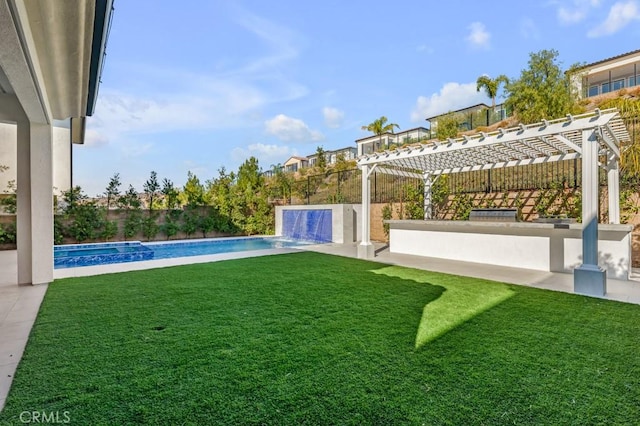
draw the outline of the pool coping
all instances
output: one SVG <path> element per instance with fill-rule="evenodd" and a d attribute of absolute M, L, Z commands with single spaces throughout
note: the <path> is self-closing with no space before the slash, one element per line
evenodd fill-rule
<path fill-rule="evenodd" d="M 131 261 L 72 267 L 54 269 L 53 275 L 54 279 L 90 276 L 112 273 L 132 271 L 200 263 L 213 262 L 226 260 L 296 252 L 305 247 L 316 245 L 318 243 L 310 243 L 295 247 L 262 249 L 204 255 Z M 239 240 L 273 238 L 282 238 L 274 235 L 254 235 L 252 236 L 241 236 L 219 237 L 143 242 L 139 241 L 126 241 L 122 243 L 138 243 L 150 249 L 157 245 L 175 244 L 179 245 L 186 244 L 196 244 L 209 241 L 220 242 L 227 240 Z M 80 244 L 84 246 L 111 244 L 120 242 Z"/>
<path fill-rule="evenodd" d="M 294 253 L 302 250 L 299 248 L 275 248 L 271 249 L 254 250 L 206 255 L 181 257 L 128 262 L 71 268 L 55 269 L 53 273 L 55 279 L 90 276 L 113 273 L 133 271 L 184 265 L 202 263 L 215 262 L 219 261 L 272 255 Z"/>

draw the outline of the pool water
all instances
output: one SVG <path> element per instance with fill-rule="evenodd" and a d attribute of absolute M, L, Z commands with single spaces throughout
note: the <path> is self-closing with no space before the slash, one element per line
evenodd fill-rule
<path fill-rule="evenodd" d="M 307 242 L 270 237 L 256 237 L 254 238 L 229 238 L 198 241 L 193 242 L 189 241 L 170 243 L 150 243 L 144 245 L 152 249 L 155 259 L 195 256 L 233 252 L 255 250 L 296 247 L 311 244 Z"/>
<path fill-rule="evenodd" d="M 54 246 L 54 268 L 58 269 L 119 263 L 159 259 L 174 258 L 267 249 L 299 247 L 313 243 L 303 241 L 284 239 L 276 237 L 243 237 L 241 238 L 225 238 L 190 241 L 143 243 L 138 241 L 110 243 L 64 245 Z"/>

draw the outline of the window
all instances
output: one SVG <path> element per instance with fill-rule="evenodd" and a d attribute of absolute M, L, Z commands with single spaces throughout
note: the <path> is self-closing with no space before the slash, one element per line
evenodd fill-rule
<path fill-rule="evenodd" d="M 631 87 L 636 85 L 636 77 L 634 76 L 630 76 L 628 80 L 628 86 Z"/>
<path fill-rule="evenodd" d="M 613 85 L 612 90 L 619 90 L 623 88 L 624 88 L 625 79 L 620 79 L 618 80 L 613 81 Z"/>
<path fill-rule="evenodd" d="M 594 86 L 590 86 L 588 90 L 588 97 L 597 96 L 599 93 L 599 87 L 596 85 L 592 85 Z"/>
<path fill-rule="evenodd" d="M 601 87 L 602 87 L 601 94 L 608 93 L 611 91 L 610 84 L 608 83 L 603 83 Z"/>

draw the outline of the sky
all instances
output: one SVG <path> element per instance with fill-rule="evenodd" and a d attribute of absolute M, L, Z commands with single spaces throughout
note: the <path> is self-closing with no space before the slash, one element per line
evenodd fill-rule
<path fill-rule="evenodd" d="M 443 2 L 411 0 L 382 1 L 374 0 L 278 0 L 269 2 L 262 0 L 115 0 L 115 8 L 95 114 L 88 119 L 85 145 L 74 145 L 73 179 L 90 197 L 103 193 L 111 176 L 119 172 L 125 190 L 131 183 L 139 192 L 152 171 L 182 187 L 190 170 L 203 182 L 216 177 L 221 166 L 233 172 L 248 158 L 255 155 L 264 171 L 292 156 L 314 154 L 318 145 L 329 150 L 355 145 L 355 140 L 371 134 L 360 128 L 383 115 L 404 130 L 427 125 L 425 118 L 491 100 L 474 84 L 480 75 L 518 77 L 532 54 L 545 49 L 557 49 L 563 70 L 576 63 L 590 63 L 640 49 L 640 0 L 589 0 L 491 1 L 450 0 Z"/>

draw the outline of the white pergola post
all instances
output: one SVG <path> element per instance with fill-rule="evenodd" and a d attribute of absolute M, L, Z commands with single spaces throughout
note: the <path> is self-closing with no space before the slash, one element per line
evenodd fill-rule
<path fill-rule="evenodd" d="M 427 172 L 423 174 L 424 190 L 424 220 L 432 219 L 433 210 L 432 209 L 432 192 L 431 190 L 433 185 L 432 174 Z"/>
<path fill-rule="evenodd" d="M 31 123 L 27 121 L 19 121 L 17 125 L 17 258 L 18 284 L 43 284 L 53 281 L 53 187 L 52 154 L 52 128 L 50 124 Z"/>
<path fill-rule="evenodd" d="M 357 252 L 358 258 L 364 259 L 373 258 L 374 256 L 374 248 L 370 240 L 370 182 L 369 178 L 373 169 L 366 165 L 361 168 L 362 174 L 362 198 L 361 241 L 358 247 Z"/>
<path fill-rule="evenodd" d="M 611 150 L 608 154 L 607 165 L 608 196 L 609 224 L 620 224 L 620 208 L 619 204 L 620 200 L 619 185 L 619 166 L 618 159 L 614 153 Z"/>
<path fill-rule="evenodd" d="M 578 293 L 596 296 L 603 296 L 606 292 L 606 272 L 598 266 L 598 162 L 599 145 L 595 129 L 582 130 L 582 232 L 583 264 L 574 270 L 574 291 Z"/>

